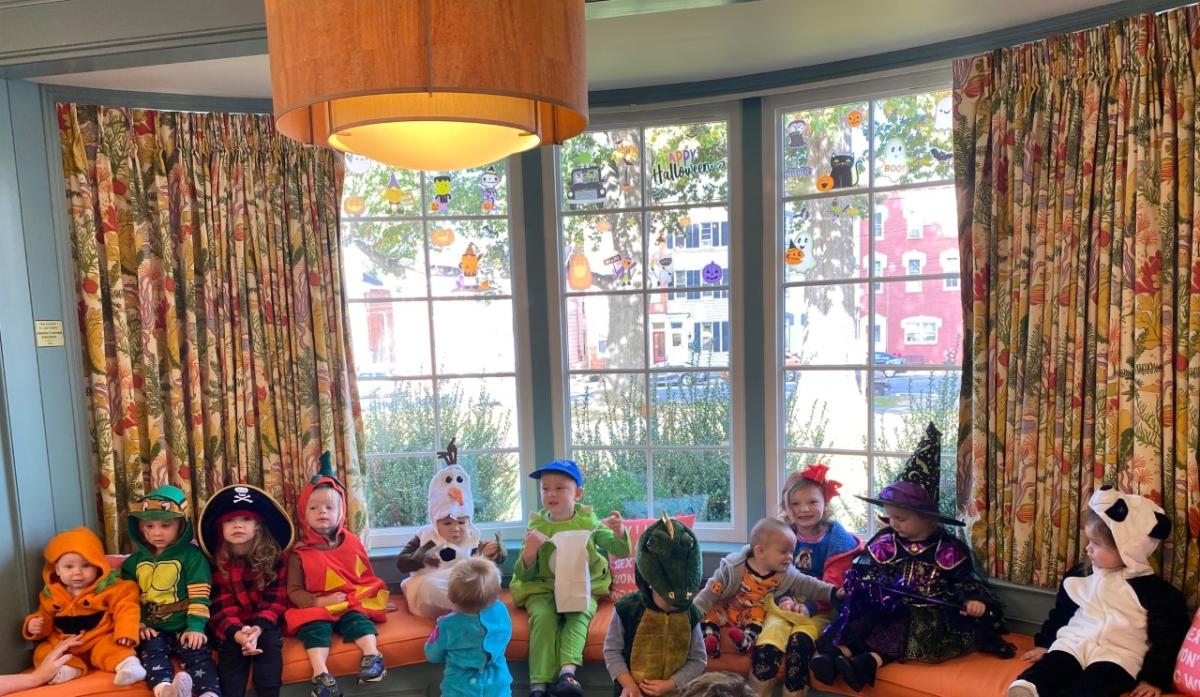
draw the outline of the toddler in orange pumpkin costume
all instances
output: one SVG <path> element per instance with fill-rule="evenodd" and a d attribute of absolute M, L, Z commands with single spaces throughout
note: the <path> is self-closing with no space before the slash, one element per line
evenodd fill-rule
<path fill-rule="evenodd" d="M 345 488 L 333 475 L 330 453 L 326 451 L 321 457 L 321 467 L 299 495 L 300 541 L 288 560 L 287 583 L 288 596 L 294 606 L 285 612 L 287 630 L 303 642 L 313 672 L 311 697 L 339 697 L 342 693 L 326 664 L 334 631 L 363 651 L 358 678 L 360 683 L 381 681 L 386 673 L 382 655 L 377 650 L 375 623 L 385 622 L 389 594 L 385 583 L 375 575 L 362 542 L 346 525 Z"/>
<path fill-rule="evenodd" d="M 146 673 L 135 654 L 140 620 L 139 589 L 133 582 L 122 579 L 106 560 L 100 539 L 88 528 L 80 527 L 54 536 L 44 551 L 46 562 L 43 572 L 45 585 L 39 596 L 39 609 L 25 618 L 21 631 L 27 640 L 44 639 L 34 651 L 34 665 L 38 664 L 67 636 L 79 634 L 80 643 L 69 651 L 73 657 L 58 670 L 50 682 L 56 684 L 77 678 L 91 669 L 116 672 L 115 685 L 130 685 L 145 678 Z"/>

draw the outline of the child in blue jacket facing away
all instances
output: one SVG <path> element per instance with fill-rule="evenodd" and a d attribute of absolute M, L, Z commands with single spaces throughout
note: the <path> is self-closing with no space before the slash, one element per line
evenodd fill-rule
<path fill-rule="evenodd" d="M 495 564 L 485 558 L 476 557 L 457 562 L 449 578 L 448 596 L 456 611 L 440 618 L 425 647 L 425 655 L 429 662 L 446 664 L 440 693 L 446 697 L 510 697 L 512 679 L 505 657 L 505 651 L 511 637 L 511 620 L 506 606 L 498 600 L 500 589 L 500 573 Z"/>

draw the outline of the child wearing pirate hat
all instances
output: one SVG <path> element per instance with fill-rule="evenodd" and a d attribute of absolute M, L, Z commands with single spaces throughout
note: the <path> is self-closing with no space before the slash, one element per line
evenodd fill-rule
<path fill-rule="evenodd" d="M 193 687 L 200 697 L 220 697 L 221 693 L 205 631 L 210 615 L 211 574 L 208 562 L 200 548 L 192 544 L 193 530 L 187 515 L 187 497 L 179 488 L 168 485 L 154 489 L 136 503 L 128 518 L 128 533 L 137 547 L 121 566 L 121 577 L 136 581 L 140 589 L 141 625 L 138 654 L 147 673 L 147 680 L 156 697 L 191 696 Z M 178 655 L 186 670 L 173 673 L 172 655 Z"/>
<path fill-rule="evenodd" d="M 293 543 L 294 533 L 291 519 L 271 496 L 254 486 L 239 484 L 226 487 L 214 493 L 201 513 L 199 524 L 201 546 L 212 560 L 215 570 L 210 626 L 219 643 L 218 671 L 225 697 L 242 697 L 246 694 L 247 678 L 253 673 L 255 692 L 259 697 L 278 697 L 282 682 L 282 621 L 287 605 L 285 552 Z"/>
<path fill-rule="evenodd" d="M 1015 649 L 1000 637 L 1004 630 L 1002 607 L 984 578 L 975 571 L 968 547 L 944 527 L 963 523 L 939 512 L 940 433 L 931 422 L 898 481 L 884 488 L 876 498 L 858 497 L 884 509 L 886 526 L 872 537 L 845 577 L 846 599 L 838 615 L 819 640 L 820 653 L 809 662 L 814 678 L 830 684 L 839 674 L 855 692 L 874 682 L 877 667 L 896 660 L 934 663 L 979 650 L 1011 658 Z"/>

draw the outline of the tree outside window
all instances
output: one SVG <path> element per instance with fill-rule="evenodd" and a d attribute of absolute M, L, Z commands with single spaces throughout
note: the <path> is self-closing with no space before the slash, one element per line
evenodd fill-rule
<path fill-rule="evenodd" d="M 600 511 L 618 510 L 628 517 L 694 512 L 702 523 L 732 522 L 730 343 L 728 122 L 715 120 L 589 131 L 565 143 L 560 152 L 560 238 L 563 302 L 567 318 L 586 308 L 586 327 L 567 332 L 569 391 L 568 443 L 585 472 L 588 501 Z"/>
<path fill-rule="evenodd" d="M 843 493 L 869 495 L 894 479 L 928 423 L 933 421 L 945 435 L 944 493 L 954 492 L 953 455 L 959 381 L 962 309 L 954 294 L 926 292 L 926 260 L 957 244 L 953 235 L 925 233 L 958 229 L 953 184 L 951 97 L 948 89 L 811 108 L 781 108 L 777 113 L 780 168 L 779 211 L 783 229 L 777 254 L 782 270 L 780 321 L 786 358 L 782 367 L 783 475 L 813 463 L 824 462 L 844 485 Z M 837 498 L 834 512 L 847 527 L 868 533 L 876 523 L 863 504 L 851 495 Z M 916 326 L 900 322 L 919 314 L 937 320 Z M 804 242 L 804 265 L 788 250 Z M 953 496 L 943 496 L 942 510 L 954 512 Z"/>

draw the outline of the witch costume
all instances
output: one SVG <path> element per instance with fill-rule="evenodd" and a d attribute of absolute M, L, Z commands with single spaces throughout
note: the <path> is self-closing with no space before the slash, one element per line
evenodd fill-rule
<path fill-rule="evenodd" d="M 896 660 L 937 663 L 978 650 L 1010 658 L 1016 649 L 1003 639 L 1003 607 L 983 577 L 975 571 L 968 547 L 941 524 L 926 539 L 910 541 L 887 526 L 875 534 L 847 573 L 843 587 L 848 594 L 837 617 L 822 636 L 818 648 L 822 653 L 810 662 L 815 678 L 830 684 L 837 673 L 856 691 L 874 682 L 876 662 L 871 653 L 877 654 L 885 665 Z M 901 508 L 937 519 L 941 523 L 961 527 L 963 523 L 939 512 L 940 432 L 930 423 L 916 451 L 907 462 L 901 480 L 884 488 L 877 498 L 859 497 L 873 505 Z M 961 614 L 968 600 L 981 601 L 988 609 L 982 617 L 974 618 Z M 847 647 L 853 655 L 845 658 L 838 647 Z"/>

